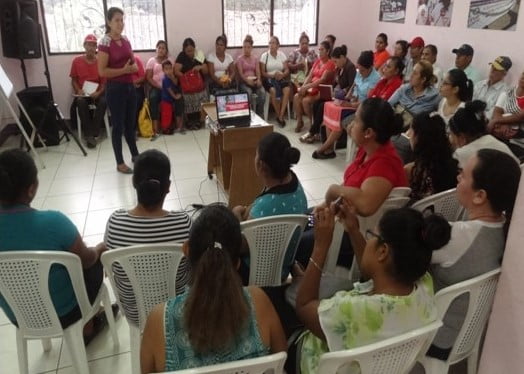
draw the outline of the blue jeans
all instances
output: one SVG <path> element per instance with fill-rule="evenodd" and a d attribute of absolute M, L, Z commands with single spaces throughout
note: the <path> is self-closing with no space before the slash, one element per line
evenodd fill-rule
<path fill-rule="evenodd" d="M 134 85 L 131 83 L 116 82 L 108 81 L 106 85 L 106 102 L 111 114 L 112 134 L 112 144 L 117 164 L 117 166 L 124 163 L 122 151 L 122 135 L 124 135 L 133 160 L 139 153 L 136 144 L 135 132 L 136 110 L 136 93 Z"/>

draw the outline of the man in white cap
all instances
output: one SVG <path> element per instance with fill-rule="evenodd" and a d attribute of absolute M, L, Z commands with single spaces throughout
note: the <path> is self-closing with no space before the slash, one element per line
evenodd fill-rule
<path fill-rule="evenodd" d="M 487 105 L 485 113 L 486 114 L 486 118 L 491 119 L 495 105 L 501 93 L 507 91 L 508 87 L 504 80 L 507 73 L 512 66 L 512 62 L 510 58 L 506 56 L 499 56 L 492 62 L 488 79 L 481 81 L 474 85 L 474 90 L 473 99 L 484 101 Z"/>
<path fill-rule="evenodd" d="M 464 71 L 469 79 L 475 84 L 481 80 L 481 76 L 478 70 L 474 68 L 471 64 L 473 57 L 474 53 L 474 49 L 468 44 L 464 44 L 457 48 L 453 49 L 452 53 L 456 54 L 455 67 Z"/>
<path fill-rule="evenodd" d="M 103 94 L 105 87 L 105 80 L 99 75 L 98 71 L 96 51 L 97 51 L 97 39 L 95 35 L 89 34 L 84 38 L 84 45 L 85 53 L 73 59 L 71 69 L 70 75 L 76 103 L 86 143 L 89 148 L 95 148 L 97 144 L 95 139 L 98 135 L 99 131 L 103 124 L 106 107 L 105 98 Z M 94 105 L 96 108 L 93 116 L 91 115 L 89 107 Z"/>

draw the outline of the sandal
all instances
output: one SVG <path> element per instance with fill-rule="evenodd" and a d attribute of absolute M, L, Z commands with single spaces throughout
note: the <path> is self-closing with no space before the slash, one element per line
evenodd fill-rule
<path fill-rule="evenodd" d="M 336 153 L 333 151 L 329 153 L 320 152 L 318 151 L 314 151 L 312 155 L 312 158 L 317 159 L 331 159 L 336 157 Z"/>
<path fill-rule="evenodd" d="M 122 167 L 117 166 L 117 172 L 119 172 L 123 174 L 133 174 L 133 170 L 129 167 L 126 165 L 124 163 Z"/>
<path fill-rule="evenodd" d="M 88 346 L 93 339 L 108 325 L 107 317 L 104 310 L 98 313 L 92 318 L 93 324 L 93 328 L 90 334 L 84 336 L 84 346 Z M 114 318 L 118 314 L 119 308 L 117 304 L 111 305 L 112 312 Z"/>
<path fill-rule="evenodd" d="M 303 122 L 301 123 L 297 123 L 297 124 L 294 131 L 297 133 L 300 133 L 304 127 L 304 123 Z"/>

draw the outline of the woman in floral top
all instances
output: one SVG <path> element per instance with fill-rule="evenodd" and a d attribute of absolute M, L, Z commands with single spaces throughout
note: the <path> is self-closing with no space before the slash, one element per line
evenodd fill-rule
<path fill-rule="evenodd" d="M 329 208 L 319 209 L 315 214 L 315 246 L 297 295 L 296 308 L 297 314 L 308 330 L 303 343 L 300 362 L 302 373 L 317 373 L 320 356 L 325 352 L 349 349 L 369 344 L 427 325 L 436 319 L 432 279 L 427 273 L 433 251 L 448 243 L 450 236 L 450 226 L 443 218 L 434 215 L 424 218 L 420 212 L 407 208 L 395 209 L 386 212 L 380 221 L 377 230 L 366 231 L 366 241 L 360 232 L 354 211 L 345 200 L 337 208 L 334 204 Z M 349 235 L 362 276 L 368 282 L 356 283 L 353 291 L 339 291 L 331 299 L 319 300 L 319 282 L 332 238 L 335 210 L 339 210 L 338 215 Z M 349 372 L 360 373 L 357 364 Z"/>

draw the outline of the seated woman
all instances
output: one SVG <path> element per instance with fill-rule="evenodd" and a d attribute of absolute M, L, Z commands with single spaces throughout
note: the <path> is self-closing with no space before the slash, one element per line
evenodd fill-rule
<path fill-rule="evenodd" d="M 507 154 L 493 149 L 481 149 L 467 161 L 458 178 L 457 195 L 460 204 L 466 209 L 468 221 L 451 222 L 451 240 L 447 245 L 433 252 L 431 269 L 436 291 L 454 284 L 477 276 L 500 267 L 505 245 L 506 235 L 518 190 L 521 171 L 517 162 Z M 427 355 L 443 360 L 447 358 L 465 317 L 467 298 L 460 297 L 452 303 L 443 319 L 444 326 L 439 330 Z"/>
<path fill-rule="evenodd" d="M 450 132 L 449 136 L 451 144 L 456 148 L 453 157 L 457 159 L 459 164 L 459 168 L 463 168 L 469 158 L 475 154 L 480 149 L 488 148 L 498 150 L 507 154 L 514 158 L 518 163 L 519 161 L 506 144 L 487 133 L 487 119 L 485 116 L 486 103 L 479 100 L 466 103 L 465 107 L 458 110 L 449 122 L 449 126 Z"/>
<path fill-rule="evenodd" d="M 159 40 L 156 44 L 156 56 L 152 57 L 147 61 L 145 70 L 147 83 L 149 84 L 149 95 L 150 115 L 153 123 L 154 137 L 161 133 L 160 120 L 160 109 L 162 85 L 164 75 L 162 63 L 169 60 L 169 58 L 167 42 L 163 40 Z"/>
<path fill-rule="evenodd" d="M 293 106 L 297 121 L 295 132 L 300 133 L 305 125 L 302 117 L 304 113 L 309 119 L 311 125 L 312 122 L 312 106 L 320 97 L 318 86 L 321 84 L 332 84 L 334 80 L 336 67 L 334 62 L 330 58 L 332 47 L 330 43 L 326 41 L 321 41 L 319 48 L 319 57 L 315 62 L 304 82 L 295 95 L 293 101 Z"/>
<path fill-rule="evenodd" d="M 220 205 L 211 205 L 204 208 L 193 224 L 188 241 L 184 242 L 184 251 L 189 260 L 192 270 L 191 284 L 185 293 L 155 307 L 150 314 L 143 334 L 140 357 L 142 373 L 159 372 L 185 369 L 257 357 L 286 350 L 287 344 L 279 318 L 265 293 L 257 287 L 242 287 L 237 271 L 242 244 L 242 238 L 239 222 L 227 207 Z"/>
<path fill-rule="evenodd" d="M 409 48 L 409 43 L 405 40 L 397 40 L 395 44 L 394 51 L 394 56 L 400 57 L 404 65 L 405 67 L 408 61 L 408 57 L 407 56 Z"/>
<path fill-rule="evenodd" d="M 437 109 L 440 99 L 439 92 L 433 85 L 433 67 L 428 61 L 419 61 L 414 67 L 409 82 L 401 86 L 392 96 L 388 101 L 395 108 L 395 112 L 402 114 L 404 123 L 404 128 L 407 129 L 411 123 L 414 115 L 425 112 L 431 112 Z M 406 136 L 399 136 L 392 139 L 396 149 L 402 160 L 406 164 L 412 161 L 412 154 L 409 142 Z"/>
<path fill-rule="evenodd" d="M 301 185 L 295 173 L 291 170 L 291 166 L 299 162 L 300 156 L 300 151 L 292 146 L 285 136 L 274 131 L 262 138 L 259 143 L 255 159 L 255 170 L 263 182 L 265 188 L 250 206 L 238 206 L 233 208 L 233 212 L 240 221 L 277 215 L 288 214 L 305 214 L 307 210 L 307 198 Z M 293 254 L 289 250 L 285 256 L 282 276 L 283 280 L 288 276 L 293 264 Z M 247 284 L 249 277 L 249 263 L 247 257 L 240 268 L 243 281 Z M 294 245 L 289 245 L 294 248 Z"/>
<path fill-rule="evenodd" d="M 290 79 L 295 86 L 296 91 L 304 82 L 311 68 L 318 57 L 314 49 L 308 47 L 310 41 L 308 35 L 304 32 L 302 32 L 299 38 L 299 47 L 290 53 L 288 57 L 288 67 L 291 73 Z"/>
<path fill-rule="evenodd" d="M 291 166 L 298 163 L 300 156 L 300 152 L 297 148 L 292 147 L 288 139 L 284 135 L 274 132 L 263 137 L 259 142 L 255 158 L 255 169 L 258 176 L 262 179 L 264 186 L 262 193 L 258 196 L 250 206 L 238 206 L 233 208 L 234 215 L 241 221 L 250 219 L 283 214 L 304 214 L 307 209 L 307 199 L 303 189 L 295 173 L 291 170 Z"/>
<path fill-rule="evenodd" d="M 335 81 L 336 84 L 334 90 L 335 97 L 345 97 L 349 91 L 353 86 L 357 72 L 354 64 L 347 56 L 347 47 L 343 44 L 342 46 L 334 48 L 331 57 L 336 66 Z M 313 122 L 308 132 L 300 137 L 299 141 L 310 144 L 320 140 L 320 130 L 324 116 L 324 106 L 327 101 L 322 99 L 320 99 L 313 104 Z"/>
<path fill-rule="evenodd" d="M 235 87 L 235 72 L 233 56 L 226 52 L 227 46 L 227 38 L 225 35 L 221 35 L 216 38 L 215 45 L 215 52 L 210 52 L 207 57 L 207 62 L 209 74 L 211 80 L 209 84 L 209 93 L 215 96 L 217 91 L 230 89 Z"/>
<path fill-rule="evenodd" d="M 339 215 L 350 238 L 362 276 L 366 282 L 358 284 L 350 291 L 339 291 L 330 299 L 319 300 L 319 285 L 334 229 L 333 207 L 327 207 L 315 212 L 315 241 L 314 248 L 298 291 L 295 310 L 307 329 L 301 349 L 300 365 L 302 373 L 317 373 L 319 360 L 323 353 L 350 349 L 380 341 L 429 324 L 437 318 L 431 277 L 428 273 L 432 251 L 441 247 L 449 240 L 450 226 L 442 217 L 434 215 L 424 218 L 420 212 L 407 208 L 388 210 L 380 220 L 376 231 L 368 230 L 365 239 L 360 231 L 357 218 L 348 201 L 344 201 L 340 209 Z M 348 368 L 350 373 L 361 373 L 357 363 Z"/>
<path fill-rule="evenodd" d="M 457 176 L 458 172 L 457 162 L 452 155 L 452 149 L 447 136 L 444 121 L 440 115 L 426 113 L 422 113 L 414 117 L 412 124 L 408 132 L 409 139 L 414 157 L 414 161 L 404 166 L 409 184 L 411 188 L 411 203 L 436 193 L 456 187 Z"/>
<path fill-rule="evenodd" d="M 353 140 L 359 148 L 355 160 L 346 168 L 342 185 L 335 184 L 330 186 L 325 195 L 325 201 L 314 209 L 321 209 L 330 205 L 333 201 L 342 196 L 354 206 L 357 214 L 365 217 L 374 215 L 395 187 L 404 187 L 408 185 L 402 162 L 389 139 L 400 132 L 402 127 L 402 118 L 394 113 L 388 102 L 378 98 L 367 98 L 359 107 L 356 112 L 353 124 L 347 130 Z M 296 260 L 305 267 L 313 248 L 313 234 L 311 230 L 305 232 L 297 249 Z M 347 236 L 343 240 L 337 264 L 349 268 L 354 254 L 346 249 L 350 246 Z"/>
<path fill-rule="evenodd" d="M 375 43 L 374 61 L 373 64 L 375 69 L 380 73 L 382 67 L 386 62 L 389 59 L 390 55 L 386 48 L 387 48 L 388 44 L 388 39 L 387 34 L 383 33 L 379 33 L 377 37 Z"/>
<path fill-rule="evenodd" d="M 506 92 L 501 93 L 494 108 L 492 118 L 488 125 L 488 131 L 498 138 L 507 141 L 510 148 L 519 158 L 524 156 L 524 96 L 524 73 L 523 71 L 516 86 Z"/>
<path fill-rule="evenodd" d="M 285 54 L 279 50 L 280 45 L 278 37 L 272 36 L 269 41 L 269 51 L 263 53 L 260 58 L 261 72 L 265 89 L 270 93 L 271 103 L 277 117 L 277 121 L 280 126 L 284 127 L 286 123 L 284 119 L 289 100 L 290 94 L 289 68 Z"/>
<path fill-rule="evenodd" d="M 265 92 L 263 88 L 262 83 L 259 60 L 256 56 L 252 55 L 253 45 L 253 39 L 251 35 L 246 35 L 246 36 L 243 42 L 243 54 L 237 58 L 236 65 L 238 73 L 239 85 L 240 90 L 249 93 L 253 99 L 253 95 L 256 95 L 255 111 L 258 116 L 263 117 L 265 98 Z"/>
<path fill-rule="evenodd" d="M 451 69 L 445 74 L 440 87 L 440 94 L 442 98 L 438 106 L 437 112 L 443 119 L 446 125 L 446 131 L 449 132 L 448 124 L 450 119 L 456 112 L 459 108 L 463 108 L 466 102 L 471 100 L 473 92 L 473 82 L 469 79 L 467 77 L 463 70 L 459 69 Z"/>
<path fill-rule="evenodd" d="M 366 60 L 363 56 L 368 56 L 368 64 L 371 60 L 371 53 L 363 52 L 357 64 L 359 68 L 355 82 L 354 92 L 357 92 L 355 100 L 350 97 L 350 101 L 345 100 L 340 102 L 340 106 L 346 108 L 354 109 L 358 107 L 359 103 L 368 97 L 377 97 L 386 100 L 398 89 L 402 83 L 402 78 L 401 74 L 404 67 L 400 59 L 394 56 L 389 58 L 382 68 L 382 80 L 374 68 L 366 68 Z M 327 138 L 325 142 L 313 153 L 313 158 L 332 158 L 336 156 L 335 150 L 338 139 L 342 136 L 344 128 L 352 121 L 353 115 L 345 118 L 333 120 L 329 118 L 324 118 Z M 330 103 L 329 108 L 331 109 L 337 103 Z"/>
<path fill-rule="evenodd" d="M 70 252 L 79 256 L 82 264 L 84 281 L 89 301 L 93 302 L 98 294 L 103 280 L 103 269 L 99 259 L 101 254 L 107 249 L 103 242 L 93 248 L 87 248 L 74 224 L 63 214 L 57 211 L 33 209 L 30 205 L 37 192 L 38 186 L 37 169 L 33 160 L 26 151 L 18 149 L 11 149 L 0 153 L 0 252 L 29 250 Z M 80 320 L 82 316 L 76 300 L 72 284 L 68 273 L 64 267 L 53 265 L 50 270 L 49 281 L 49 291 L 60 322 L 64 329 Z M 104 326 L 107 322 L 102 312 L 84 326 L 84 341 L 87 345 Z M 16 324 L 16 319 L 5 299 L 0 294 L 0 306 L 4 311 L 7 317 L 12 323 Z"/>
<path fill-rule="evenodd" d="M 131 209 L 117 209 L 108 219 L 104 240 L 109 250 L 135 245 L 162 243 L 179 243 L 188 239 L 192 219 L 183 211 L 168 211 L 163 209 L 164 201 L 170 187 L 170 162 L 167 156 L 158 150 L 147 150 L 139 155 L 134 164 L 133 183 L 137 196 L 137 205 Z M 114 270 L 124 311 L 128 319 L 138 324 L 138 313 L 135 297 L 128 279 L 123 270 L 115 266 Z M 176 293 L 181 295 L 184 291 L 189 279 L 189 269 L 186 259 L 183 257 L 178 270 L 176 280 Z"/>
<path fill-rule="evenodd" d="M 200 118 L 201 104 L 208 100 L 207 91 L 204 82 L 204 75 L 208 73 L 208 67 L 205 60 L 205 56 L 196 55 L 195 41 L 191 38 L 186 38 L 183 43 L 183 47 L 176 59 L 174 67 L 174 73 L 177 78 L 182 89 L 184 101 L 184 112 L 187 116 L 189 129 L 195 130 L 200 128 Z M 189 75 L 193 75 L 196 74 L 197 78 L 187 79 Z"/>

